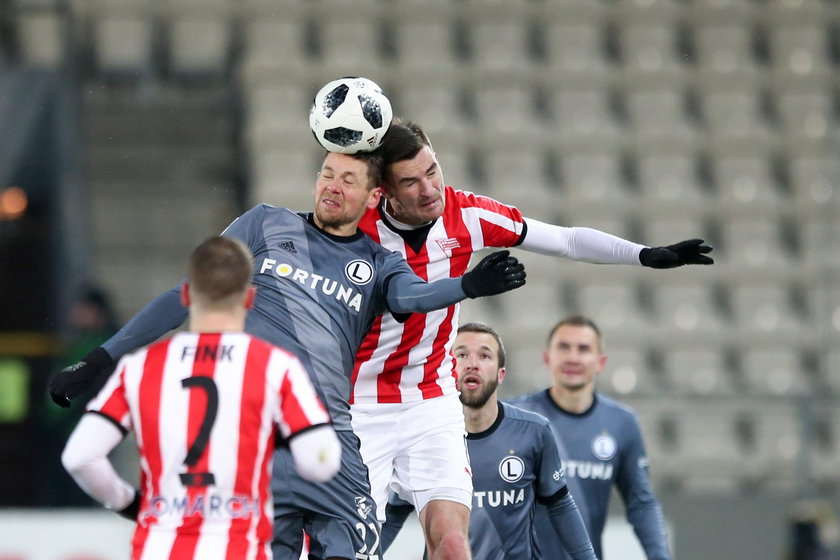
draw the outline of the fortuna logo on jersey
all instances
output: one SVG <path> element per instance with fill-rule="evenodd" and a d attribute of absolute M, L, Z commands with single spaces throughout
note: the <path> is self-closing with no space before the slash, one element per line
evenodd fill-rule
<path fill-rule="evenodd" d="M 333 296 L 339 301 L 343 302 L 349 307 L 360 313 L 362 302 L 362 294 L 351 287 L 341 284 L 337 281 L 292 266 L 286 263 L 279 263 L 274 259 L 264 258 L 260 270 L 261 275 L 273 271 L 274 275 L 280 278 L 287 278 L 313 290 L 319 291 L 327 296 Z M 369 263 L 359 260 L 353 260 L 345 268 L 345 273 L 353 284 L 362 285 L 369 283 L 373 276 L 373 268 Z"/>
<path fill-rule="evenodd" d="M 437 239 L 436 242 L 441 249 L 446 255 L 448 257 L 452 257 L 452 250 L 460 247 L 460 244 L 456 238 L 447 238 L 445 239 Z"/>

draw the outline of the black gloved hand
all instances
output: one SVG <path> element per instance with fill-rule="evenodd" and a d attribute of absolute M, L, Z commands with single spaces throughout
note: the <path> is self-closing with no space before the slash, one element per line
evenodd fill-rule
<path fill-rule="evenodd" d="M 470 271 L 463 275 L 461 285 L 466 295 L 470 298 L 474 298 L 500 294 L 507 291 L 518 288 L 524 285 L 526 276 L 524 267 L 515 257 L 511 257 L 509 251 L 504 250 L 495 252 L 485 257 Z"/>
<path fill-rule="evenodd" d="M 667 246 L 647 248 L 642 249 L 639 256 L 640 261 L 643 266 L 660 269 L 673 268 L 690 264 L 698 264 L 709 265 L 714 263 L 713 259 L 705 254 L 712 252 L 712 247 L 705 245 L 703 239 L 691 239 Z"/>
<path fill-rule="evenodd" d="M 49 393 L 53 401 L 61 407 L 70 407 L 70 401 L 95 385 L 98 381 L 111 373 L 115 365 L 110 355 L 101 347 L 96 347 L 79 362 L 52 375 L 48 384 Z"/>
<path fill-rule="evenodd" d="M 140 493 L 135 488 L 135 494 L 134 498 L 130 504 L 121 510 L 116 511 L 116 513 L 123 517 L 132 521 L 136 521 L 139 511 L 141 499 Z"/>

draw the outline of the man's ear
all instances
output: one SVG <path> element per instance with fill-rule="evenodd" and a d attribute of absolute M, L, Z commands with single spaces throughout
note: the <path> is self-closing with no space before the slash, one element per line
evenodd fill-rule
<path fill-rule="evenodd" d="M 506 368 L 503 367 L 498 370 L 498 382 L 500 386 L 503 382 L 506 375 Z"/>
<path fill-rule="evenodd" d="M 255 298 L 257 289 L 256 285 L 252 285 L 248 288 L 245 299 L 244 304 L 245 309 L 249 310 L 253 308 L 255 302 Z"/>
<path fill-rule="evenodd" d="M 383 194 L 382 187 L 376 187 L 369 193 L 369 197 L 366 206 L 369 210 L 377 207 Z"/>
<path fill-rule="evenodd" d="M 180 299 L 182 304 L 185 308 L 189 308 L 191 302 L 189 290 L 189 284 L 185 280 L 180 288 Z"/>

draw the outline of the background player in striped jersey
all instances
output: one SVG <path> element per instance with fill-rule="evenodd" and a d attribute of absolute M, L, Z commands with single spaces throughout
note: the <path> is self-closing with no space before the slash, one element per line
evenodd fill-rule
<path fill-rule="evenodd" d="M 398 492 L 417 508 L 431 558 L 435 559 L 440 547 L 440 558 L 468 559 L 467 530 L 472 493 L 470 477 L 466 474 L 463 436 L 464 426 L 454 378 L 450 351 L 458 321 L 458 304 L 445 309 L 411 316 L 404 323 L 389 315 L 378 317 L 358 352 L 353 378 L 353 426 L 362 443 L 362 454 L 370 472 L 372 491 L 382 517 L 390 488 Z M 386 164 L 382 202 L 364 215 L 360 228 L 385 247 L 403 255 L 416 273 L 429 281 L 462 275 L 474 252 L 488 247 L 518 247 L 533 252 L 584 261 L 668 268 L 691 264 L 712 264 L 712 259 L 705 254 L 712 250 L 700 240 L 689 240 L 665 247 L 646 247 L 591 228 L 555 226 L 524 217 L 519 210 L 495 200 L 447 186 L 429 138 L 418 125 L 395 118 L 382 144 Z"/>
<path fill-rule="evenodd" d="M 318 558 L 375 558 L 379 553 L 379 524 L 375 515 L 366 468 L 360 456 L 358 438 L 352 433 L 348 403 L 355 353 L 377 315 L 386 312 L 404 314 L 444 308 L 463 299 L 500 293 L 524 285 L 525 275 L 522 265 L 504 251 L 492 254 L 462 276 L 428 283 L 414 274 L 403 258 L 375 243 L 356 228 L 365 210 L 377 206 L 382 170 L 381 152 L 350 154 L 326 153 L 314 189 L 314 212 L 300 213 L 264 204 L 256 206 L 235 220 L 223 234 L 244 241 L 254 256 L 254 282 L 258 287 L 255 303 L 246 320 L 246 331 L 288 349 L 302 361 L 330 415 L 342 446 L 342 465 L 338 474 L 326 484 L 313 485 L 299 477 L 287 449 L 279 449 L 274 463 L 275 537 L 274 558 L 298 560 L 305 530 L 312 537 L 310 554 Z M 90 352 L 83 361 L 56 374 L 50 381 L 50 394 L 55 402 L 66 406 L 73 397 L 114 366 L 112 360 L 182 324 L 187 312 L 180 304 L 177 287 L 156 298 L 103 345 Z"/>
<path fill-rule="evenodd" d="M 497 332 L 485 324 L 469 323 L 460 327 L 453 348 L 467 430 L 467 440 L 473 475 L 473 506 L 469 528 L 469 539 L 473 556 L 477 559 L 512 560 L 534 560 L 543 557 L 535 539 L 533 522 L 535 504 L 540 503 L 548 513 L 552 532 L 572 558 L 578 560 L 595 559 L 595 554 L 576 504 L 566 484 L 554 434 L 545 418 L 498 401 L 497 391 L 506 376 L 504 344 Z M 412 507 L 389 505 L 387 519 L 383 529 L 383 546 L 389 546 Z M 559 548 L 542 551 L 549 558 L 559 553 Z"/>
<path fill-rule="evenodd" d="M 510 400 L 514 405 L 540 414 L 548 419 L 556 434 L 562 441 L 561 453 L 571 487 L 577 500 L 583 503 L 581 510 L 597 554 L 601 557 L 601 539 L 607 515 L 612 486 L 616 486 L 624 501 L 628 518 L 649 560 L 671 560 L 662 511 L 651 488 L 643 439 L 635 414 L 625 406 L 595 392 L 595 378 L 604 368 L 607 360 L 602 335 L 596 324 L 589 318 L 577 315 L 561 319 L 550 332 L 543 360 L 553 376 L 553 383 L 549 389 Z M 546 514 L 538 508 L 537 524 L 540 541 L 544 550 L 553 550 L 557 544 L 552 534 L 545 531 Z"/>
<path fill-rule="evenodd" d="M 246 315 L 254 301 L 255 289 L 251 282 L 253 262 L 247 247 L 236 240 L 213 236 L 197 247 L 190 257 L 187 281 L 182 286 L 183 303 L 189 307 L 189 330 L 123 357 L 110 379 L 95 398 L 67 442 L 61 461 L 80 486 L 102 504 L 137 522 L 131 557 L 135 559 L 179 558 L 222 559 L 270 558 L 273 515 L 269 486 L 276 428 L 288 442 L 300 474 L 309 480 L 326 481 L 339 469 L 341 449 L 327 414 L 299 360 L 291 354 L 243 332 Z M 106 456 L 130 430 L 136 432 L 142 477 L 140 492 L 117 475 Z"/>

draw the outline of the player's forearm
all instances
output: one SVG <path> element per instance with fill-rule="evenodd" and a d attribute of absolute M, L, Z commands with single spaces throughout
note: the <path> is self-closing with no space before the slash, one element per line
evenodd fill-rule
<path fill-rule="evenodd" d="M 583 227 L 565 227 L 548 224 L 527 218 L 527 233 L 519 247 L 532 252 L 600 264 L 621 264 L 640 265 L 639 255 L 644 246 L 596 229 Z"/>
<path fill-rule="evenodd" d="M 642 506 L 628 509 L 627 516 L 628 521 L 633 527 L 648 560 L 671 560 L 672 556 L 669 551 L 663 513 L 657 501 Z"/>
<path fill-rule="evenodd" d="M 85 414 L 69 438 L 61 457 L 62 464 L 83 491 L 109 509 L 119 511 L 130 505 L 135 496 L 135 489 L 118 475 L 108 459 L 108 453 L 122 440 L 122 435 L 116 427 L 106 425 L 108 421 L 91 414 Z"/>
<path fill-rule="evenodd" d="M 407 274 L 401 274 L 393 277 L 389 285 L 387 300 L 389 310 L 395 313 L 424 313 L 443 308 L 466 299 L 466 295 L 462 287 L 461 278 L 454 278 L 444 279 L 429 283 L 424 282 L 418 277 L 413 277 Z"/>
<path fill-rule="evenodd" d="M 595 560 L 596 556 L 590 539 L 579 510 L 570 493 L 566 493 L 564 497 L 546 506 L 552 524 L 566 551 L 573 560 Z"/>
<path fill-rule="evenodd" d="M 102 345 L 115 362 L 125 354 L 158 339 L 162 335 L 179 326 L 186 320 L 188 313 L 186 308 L 181 304 L 179 286 L 160 295 L 148 304 L 122 327 L 117 333 Z"/>

